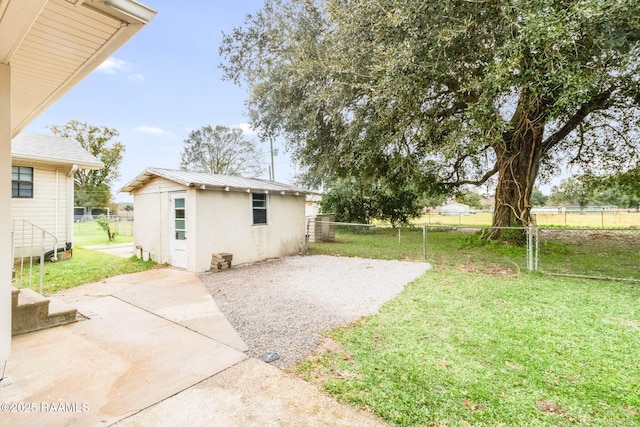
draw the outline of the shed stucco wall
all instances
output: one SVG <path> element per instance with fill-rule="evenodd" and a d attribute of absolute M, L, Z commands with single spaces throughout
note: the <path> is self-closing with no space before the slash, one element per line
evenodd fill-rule
<path fill-rule="evenodd" d="M 186 192 L 187 264 L 188 271 L 202 272 L 210 269 L 212 254 L 220 252 L 232 253 L 234 265 L 278 257 L 299 254 L 304 248 L 305 232 L 305 196 L 269 194 L 267 211 L 268 225 L 252 225 L 251 193 L 244 192 L 200 190 L 189 188 L 162 178 L 155 178 L 134 192 L 134 227 L 135 244 L 150 254 L 151 259 L 159 263 L 171 264 L 170 243 L 170 194 L 181 191 Z"/>
<path fill-rule="evenodd" d="M 147 184 L 134 193 L 134 240 L 136 246 L 149 253 L 151 259 L 160 264 L 170 264 L 169 249 L 168 243 L 170 230 L 169 225 L 170 194 L 174 192 L 187 191 L 186 187 L 162 178 L 154 178 Z"/>
<path fill-rule="evenodd" d="M 197 243 L 192 265 L 193 271 L 207 271 L 210 267 L 212 253 L 227 252 L 233 254 L 233 265 L 298 254 L 304 249 L 305 231 L 305 196 L 268 194 L 267 217 L 267 225 L 252 225 L 251 194 L 239 192 L 207 191 L 198 190 L 196 211 Z"/>

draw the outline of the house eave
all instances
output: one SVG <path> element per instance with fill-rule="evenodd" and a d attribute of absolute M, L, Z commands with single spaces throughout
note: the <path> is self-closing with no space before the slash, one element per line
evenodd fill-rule
<path fill-rule="evenodd" d="M 203 191 L 212 191 L 231 192 L 252 193 L 256 193 L 275 194 L 293 196 L 305 196 L 310 193 L 298 191 L 278 190 L 271 190 L 260 188 L 255 188 L 241 187 L 226 185 L 215 185 L 200 183 L 190 183 L 188 187 Z"/>
<path fill-rule="evenodd" d="M 156 11 L 133 0 L 78 0 L 74 2 L 66 0 L 0 0 L 0 63 L 11 64 L 12 74 L 11 137 L 15 137 L 37 117 L 100 65 L 139 31 L 155 16 Z M 93 28 L 93 22 L 102 28 Z"/>
<path fill-rule="evenodd" d="M 78 169 L 93 170 L 98 170 L 103 168 L 104 164 L 101 162 L 97 163 L 81 162 L 82 161 L 51 158 L 45 156 L 25 155 L 12 155 L 12 163 L 20 162 L 31 163 L 45 164 L 70 166 L 77 165 Z"/>

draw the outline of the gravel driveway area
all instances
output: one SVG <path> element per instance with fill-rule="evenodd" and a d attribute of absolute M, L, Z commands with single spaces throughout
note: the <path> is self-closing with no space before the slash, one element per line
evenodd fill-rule
<path fill-rule="evenodd" d="M 364 316 L 376 313 L 380 306 L 402 291 L 405 285 L 422 275 L 431 266 L 425 263 L 324 256 L 300 256 L 265 261 L 253 264 L 240 266 L 218 273 L 201 273 L 200 278 L 210 292 L 214 300 L 249 348 L 249 356 L 258 357 L 267 352 L 277 352 L 281 357 L 272 364 L 282 367 L 301 361 L 313 351 L 320 341 L 319 332 L 341 325 L 346 325 Z"/>

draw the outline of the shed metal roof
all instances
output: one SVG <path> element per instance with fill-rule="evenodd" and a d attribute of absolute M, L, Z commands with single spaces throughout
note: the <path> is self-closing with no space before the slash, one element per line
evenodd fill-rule
<path fill-rule="evenodd" d="M 119 190 L 119 192 L 134 192 L 146 184 L 155 177 L 160 177 L 177 183 L 189 188 L 199 188 L 205 190 L 256 192 L 257 191 L 271 192 L 289 194 L 298 194 L 303 195 L 315 193 L 309 190 L 284 183 L 254 178 L 246 178 L 237 176 L 204 173 L 158 168 L 147 168 L 146 170 Z"/>
<path fill-rule="evenodd" d="M 41 135 L 32 133 L 22 132 L 12 139 L 12 159 L 31 161 L 42 163 L 47 163 L 71 165 L 75 164 L 82 169 L 100 169 L 104 167 L 104 164 L 72 139 L 54 136 Z"/>

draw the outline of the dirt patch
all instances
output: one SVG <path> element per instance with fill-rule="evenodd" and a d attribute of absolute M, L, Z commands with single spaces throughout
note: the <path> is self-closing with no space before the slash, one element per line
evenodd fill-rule
<path fill-rule="evenodd" d="M 311 356 L 315 357 L 333 353 L 340 353 L 340 354 L 344 353 L 344 348 L 342 344 L 332 339 L 327 337 L 323 337 Z"/>
<path fill-rule="evenodd" d="M 497 277 L 502 276 L 514 276 L 518 273 L 512 269 L 508 267 L 502 266 L 491 266 L 483 267 L 471 264 L 462 264 L 458 266 L 459 270 L 467 273 L 478 274 L 483 274 L 489 276 Z"/>
<path fill-rule="evenodd" d="M 507 267 L 501 266 L 495 266 L 491 267 L 487 267 L 483 272 L 483 274 L 484 274 L 492 276 L 512 276 L 516 275 L 516 272 L 512 269 Z"/>
<path fill-rule="evenodd" d="M 544 413 L 549 414 L 553 414 L 562 415 L 566 413 L 558 404 L 553 401 L 548 400 L 537 401 L 536 406 L 537 408 Z"/>

